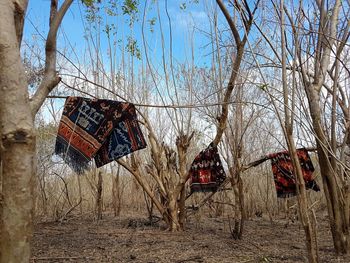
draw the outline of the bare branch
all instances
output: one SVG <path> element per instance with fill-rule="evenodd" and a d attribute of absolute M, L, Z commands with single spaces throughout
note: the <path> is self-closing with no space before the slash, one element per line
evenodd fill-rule
<path fill-rule="evenodd" d="M 221 0 L 217 0 L 217 4 L 218 4 L 228 23 L 233 34 L 236 43 L 238 46 L 241 42 L 240 36 L 235 24 L 230 15 L 229 12 L 226 7 Z"/>
<path fill-rule="evenodd" d="M 221 139 L 227 124 L 228 112 L 228 105 L 226 104 L 230 99 L 239 71 L 244 52 L 244 46 L 247 41 L 247 37 L 250 31 L 253 19 L 253 15 L 247 23 L 243 40 L 240 39 L 239 34 L 235 25 L 224 4 L 220 0 L 216 0 L 221 9 L 230 27 L 235 39 L 237 48 L 233 63 L 231 75 L 228 83 L 226 91 L 224 96 L 223 103 L 226 103 L 222 107 L 222 112 L 218 119 L 217 132 L 212 144 L 217 145 Z M 243 10 L 239 7 L 239 11 L 241 15 L 241 19 L 243 20 L 242 14 Z M 258 1 L 256 5 L 252 14 L 254 14 L 257 9 Z"/>
<path fill-rule="evenodd" d="M 159 211 L 162 215 L 162 216 L 167 213 L 166 212 L 162 205 L 158 200 L 147 183 L 144 180 L 140 174 L 138 170 L 134 169 L 125 161 L 121 159 L 119 159 L 118 158 L 117 163 L 122 166 L 134 176 L 134 177 L 143 188 L 144 190 L 147 194 L 152 200 L 156 206 Z"/>
<path fill-rule="evenodd" d="M 66 12 L 74 0 L 65 0 L 58 12 L 57 9 L 57 4 L 56 0 L 51 0 L 50 23 L 50 29 L 47 37 L 45 49 L 46 58 L 45 61 L 45 71 L 43 79 L 39 86 L 37 90 L 31 99 L 31 104 L 32 114 L 35 115 L 40 108 L 47 96 L 52 90 L 60 81 L 60 77 L 57 75 L 56 68 L 56 48 L 57 32 L 59 27 Z"/>

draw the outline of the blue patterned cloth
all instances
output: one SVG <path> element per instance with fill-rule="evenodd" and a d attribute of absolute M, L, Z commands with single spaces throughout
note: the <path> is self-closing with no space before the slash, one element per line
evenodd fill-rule
<path fill-rule="evenodd" d="M 146 143 L 138 123 L 136 113 L 135 106 L 131 103 L 100 99 L 91 99 L 79 97 L 67 97 L 59 126 L 56 140 L 55 153 L 61 156 L 68 165 L 77 173 L 81 173 L 88 168 L 90 162 L 94 157 L 97 168 L 101 166 L 135 151 L 146 147 Z"/>
<path fill-rule="evenodd" d="M 95 157 L 95 161 L 98 168 L 99 167 L 114 160 L 116 160 L 133 152 L 137 150 L 145 148 L 146 144 L 141 130 L 140 129 L 136 116 L 135 108 L 131 106 L 128 110 L 127 118 L 118 122 L 111 134 Z"/>

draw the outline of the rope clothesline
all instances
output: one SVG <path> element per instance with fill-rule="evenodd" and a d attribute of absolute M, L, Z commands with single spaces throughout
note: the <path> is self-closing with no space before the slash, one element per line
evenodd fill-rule
<path fill-rule="evenodd" d="M 150 104 L 134 103 L 128 100 L 114 91 L 90 80 L 85 78 L 83 78 L 69 74 L 59 74 L 62 76 L 74 77 L 74 78 L 82 80 L 97 87 L 101 88 L 106 91 L 111 93 L 122 100 L 127 101 L 138 107 L 159 108 L 169 108 L 173 109 L 190 108 L 200 108 L 217 106 L 233 104 L 247 104 L 256 105 L 262 107 L 266 109 L 271 110 L 267 105 L 262 104 L 254 102 L 239 101 L 239 102 L 235 101 L 223 102 L 210 103 L 194 104 L 188 104 L 180 105 L 172 104 L 164 105 Z M 67 83 L 61 78 L 61 83 L 70 89 L 71 89 L 93 98 L 97 98 L 97 97 L 85 91 L 80 90 L 72 86 Z M 68 96 L 50 95 L 46 98 L 57 99 L 66 99 Z"/>
<path fill-rule="evenodd" d="M 267 109 L 269 108 L 265 105 L 261 104 L 252 102 L 242 102 L 230 101 L 228 102 L 219 102 L 215 103 L 199 104 L 192 104 L 176 105 L 170 104 L 166 105 L 148 104 L 136 103 L 130 102 L 134 105 L 139 107 L 158 108 L 170 108 L 174 109 L 183 108 L 201 108 L 206 107 L 219 106 L 229 104 L 251 104 L 263 107 Z M 62 96 L 50 95 L 46 98 L 53 99 L 65 99 L 69 96 Z M 90 95 L 93 97 L 95 96 Z"/>

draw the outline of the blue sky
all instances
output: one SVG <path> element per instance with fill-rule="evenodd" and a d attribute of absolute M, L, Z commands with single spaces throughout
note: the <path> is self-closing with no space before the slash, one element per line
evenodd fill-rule
<path fill-rule="evenodd" d="M 168 10 L 171 21 L 173 37 L 173 60 L 183 62 L 191 58 L 190 47 L 190 39 L 192 36 L 193 25 L 197 28 L 194 32 L 193 39 L 196 64 L 204 66 L 210 63 L 209 51 L 207 46 L 211 41 L 201 31 L 209 31 L 209 25 L 206 8 L 211 8 L 217 5 L 211 1 L 200 1 L 195 4 L 188 0 L 186 1 L 168 0 Z M 60 50 L 67 49 L 69 54 L 69 46 L 71 45 L 79 55 L 83 55 L 86 43 L 84 40 L 84 28 L 82 15 L 84 17 L 86 10 L 79 0 L 75 0 L 64 18 L 61 28 L 58 41 L 58 47 Z M 34 26 L 46 37 L 48 26 L 50 0 L 31 0 L 28 7 L 27 14 L 28 19 L 25 25 L 25 38 L 29 43 L 37 33 Z M 153 51 L 152 55 L 155 53 L 159 60 L 162 52 L 156 52 L 153 50 L 160 50 L 161 46 L 159 27 L 159 23 L 156 10 L 157 6 L 154 3 L 150 9 L 148 4 L 147 14 L 147 21 L 155 17 L 157 18 L 153 33 L 148 23 L 145 27 L 146 38 L 149 45 L 149 51 Z M 109 23 L 114 23 L 118 29 L 118 34 L 117 38 L 121 38 L 121 33 L 126 37 L 131 34 L 129 25 L 126 17 L 121 15 L 117 18 L 104 15 L 103 20 Z M 159 5 L 162 27 L 163 27 L 166 47 L 166 51 L 169 52 L 170 45 L 169 38 L 169 25 L 165 10 L 165 1 L 161 0 Z M 140 8 L 139 21 L 136 22 L 133 30 L 133 37 L 137 40 L 139 48 L 143 48 L 141 36 L 141 25 L 144 6 L 144 1 L 140 1 Z M 101 34 L 101 44 L 102 50 L 107 54 L 108 49 L 106 37 L 104 33 Z M 179 5 L 186 3 L 186 9 L 182 10 Z M 70 43 L 68 45 L 67 39 Z"/>

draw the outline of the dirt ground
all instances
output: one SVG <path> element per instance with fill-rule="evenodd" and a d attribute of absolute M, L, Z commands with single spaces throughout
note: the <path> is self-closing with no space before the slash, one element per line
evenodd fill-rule
<path fill-rule="evenodd" d="M 166 262 L 185 263 L 202 262 L 235 262 L 239 263 L 258 262 L 281 262 L 285 263 L 306 262 L 304 244 L 304 233 L 297 221 L 286 226 L 286 219 L 277 220 L 272 223 L 267 219 L 261 217 L 248 220 L 245 225 L 243 240 L 235 240 L 230 237 L 228 218 L 199 218 L 190 217 L 186 231 L 179 233 L 172 233 L 165 231 L 165 227 L 162 223 L 150 225 L 143 216 L 125 216 L 116 218 L 111 215 L 104 215 L 103 219 L 97 222 L 87 216 L 83 217 L 73 217 L 64 222 L 50 222 L 38 223 L 35 227 L 32 256 L 32 262 L 143 262 L 147 263 Z M 338 257 L 333 252 L 331 237 L 326 218 L 319 219 L 318 228 L 319 251 L 320 261 L 325 263 L 334 262 L 342 263 L 350 262 L 350 256 Z"/>

